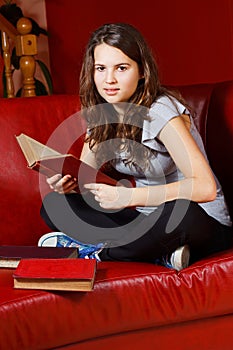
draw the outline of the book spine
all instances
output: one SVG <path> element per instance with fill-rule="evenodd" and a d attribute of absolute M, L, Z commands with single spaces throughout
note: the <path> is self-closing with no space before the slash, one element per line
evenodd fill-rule
<path fill-rule="evenodd" d="M 28 166 L 28 168 L 35 170 L 38 172 L 42 173 L 42 174 L 47 176 L 50 177 L 56 174 L 56 172 L 55 172 L 49 168 L 46 167 L 40 164 L 40 162 L 35 162 L 32 166 Z"/>

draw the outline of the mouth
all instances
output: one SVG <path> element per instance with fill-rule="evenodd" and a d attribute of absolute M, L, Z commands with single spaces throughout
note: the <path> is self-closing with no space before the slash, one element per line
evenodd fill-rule
<path fill-rule="evenodd" d="M 108 88 L 104 89 L 105 93 L 110 96 L 116 95 L 119 90 L 118 88 L 110 89 L 106 89 Z"/>

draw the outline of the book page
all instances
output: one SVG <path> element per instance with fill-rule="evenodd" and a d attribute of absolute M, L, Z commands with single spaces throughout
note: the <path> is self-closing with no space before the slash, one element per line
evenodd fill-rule
<path fill-rule="evenodd" d="M 23 152 L 29 166 L 30 166 L 37 161 L 51 157 L 61 156 L 61 153 L 58 152 L 53 149 L 48 147 L 32 138 L 24 134 L 20 134 L 19 136 L 15 136 Z"/>

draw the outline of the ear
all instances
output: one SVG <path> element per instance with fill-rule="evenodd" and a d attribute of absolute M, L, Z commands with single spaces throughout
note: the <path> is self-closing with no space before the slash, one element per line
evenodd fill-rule
<path fill-rule="evenodd" d="M 144 73 L 143 71 L 142 73 L 142 68 L 139 73 L 140 77 L 139 80 L 140 80 L 145 78 Z"/>

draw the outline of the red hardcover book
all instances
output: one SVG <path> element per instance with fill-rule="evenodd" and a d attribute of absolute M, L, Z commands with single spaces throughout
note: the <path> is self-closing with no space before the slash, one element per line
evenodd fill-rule
<path fill-rule="evenodd" d="M 54 175 L 60 173 L 63 175 L 70 175 L 78 180 L 79 191 L 83 190 L 83 185 L 87 183 L 103 183 L 111 185 L 117 185 L 117 180 L 113 179 L 101 171 L 95 169 L 89 165 L 77 158 L 71 154 L 66 154 L 68 155 L 63 155 L 59 157 L 45 159 L 35 162 L 31 168 L 40 171 L 44 174 L 48 176 Z"/>
<path fill-rule="evenodd" d="M 32 289 L 56 290 L 73 291 L 91 291 L 93 288 L 95 278 L 97 263 L 95 259 L 84 259 L 79 258 L 75 259 L 25 259 L 21 260 L 13 275 L 15 288 Z"/>

